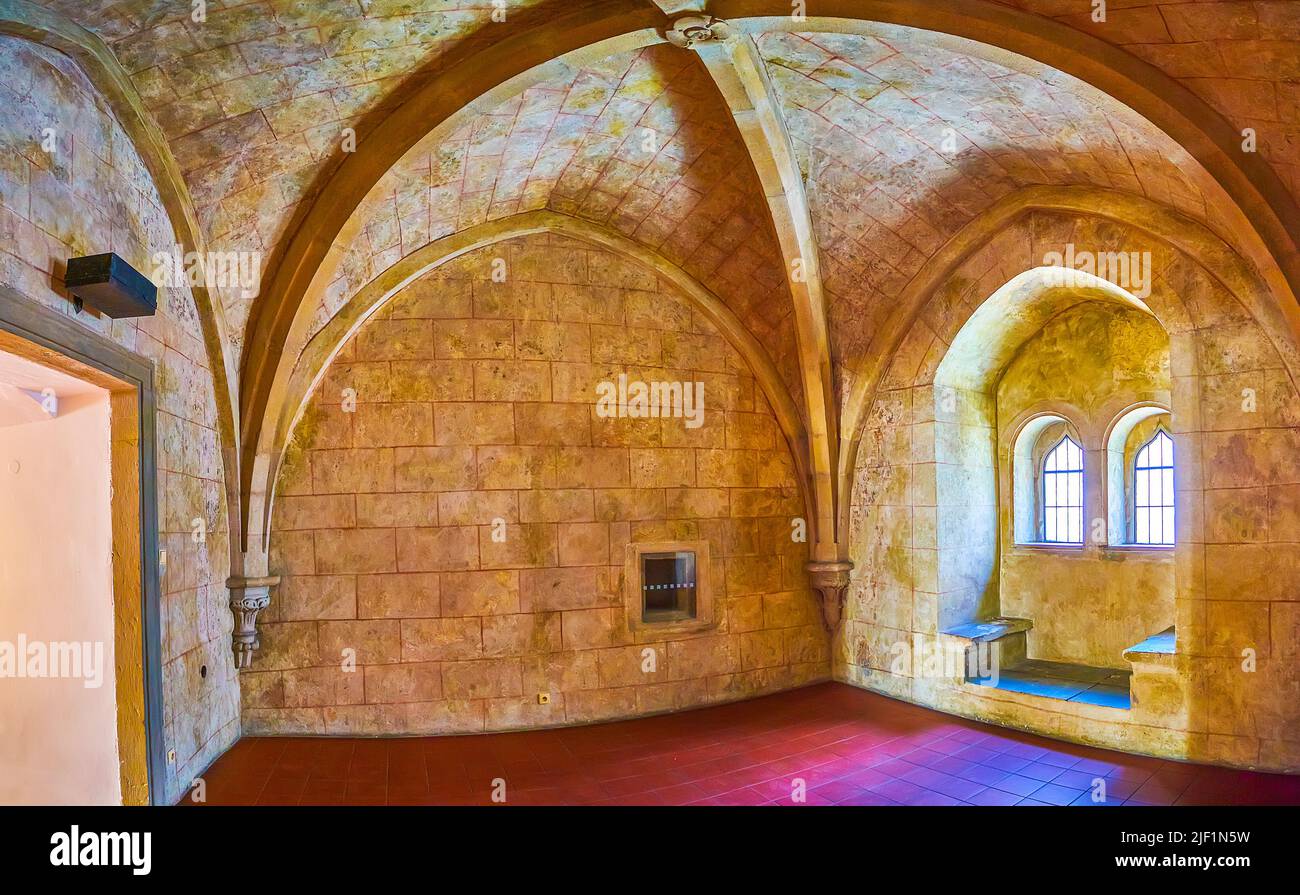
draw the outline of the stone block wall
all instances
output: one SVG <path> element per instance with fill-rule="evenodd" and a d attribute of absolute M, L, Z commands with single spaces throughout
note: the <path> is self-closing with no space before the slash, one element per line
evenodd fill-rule
<path fill-rule="evenodd" d="M 132 143 L 101 96 L 66 56 L 23 40 L 0 36 L 0 103 L 7 112 L 0 124 L 0 280 L 37 304 L 69 315 L 75 322 L 153 361 L 155 376 L 160 546 L 169 557 L 162 582 L 163 681 L 166 747 L 177 755 L 167 768 L 165 797 L 175 801 L 195 776 L 239 737 L 239 690 L 230 647 L 231 618 L 225 581 L 229 574 L 229 541 L 214 386 L 195 302 L 188 288 L 161 288 L 156 316 L 115 321 L 88 311 L 77 315 L 61 284 L 68 257 L 112 251 L 148 274 L 154 252 L 172 250 L 173 230 L 151 176 Z M 203 519 L 206 536 L 201 544 L 194 539 L 195 519 Z M 41 147 L 47 128 L 54 136 L 53 152 Z"/>
<path fill-rule="evenodd" d="M 699 706 L 778 690 L 829 677 L 829 648 L 804 571 L 808 545 L 792 539 L 792 521 L 805 513 L 786 440 L 743 361 L 688 302 L 654 274 L 605 250 L 544 233 L 472 252 L 412 283 L 363 325 L 328 369 L 292 439 L 272 520 L 272 570 L 284 577 L 262 624 L 262 651 L 242 678 L 244 729 L 258 733 L 417 734 L 479 731 L 589 722 Z M 695 634 L 632 633 L 625 617 L 623 566 L 628 543 L 699 539 L 711 545 L 716 628 Z M 704 382 L 704 425 L 688 429 L 682 419 L 606 419 L 596 412 L 596 386 L 624 374 L 631 380 Z"/>

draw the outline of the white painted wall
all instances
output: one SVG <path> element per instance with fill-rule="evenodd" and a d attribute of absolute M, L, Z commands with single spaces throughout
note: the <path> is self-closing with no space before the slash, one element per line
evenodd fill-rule
<path fill-rule="evenodd" d="M 75 394 L 60 395 L 58 417 L 25 423 L 0 412 L 0 804 L 121 804 L 121 788 L 117 748 L 110 496 L 110 409 L 108 392 L 83 383 Z M 6 665 L 6 650 L 16 651 L 22 635 L 28 640 L 102 643 L 99 671 L 99 687 L 88 688 L 84 679 L 22 678 Z M 0 364 L 1 374 L 13 359 Z"/>

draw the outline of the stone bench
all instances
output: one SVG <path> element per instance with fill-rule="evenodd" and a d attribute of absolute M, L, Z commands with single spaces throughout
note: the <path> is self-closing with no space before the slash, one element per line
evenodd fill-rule
<path fill-rule="evenodd" d="M 1134 708 L 1140 712 L 1144 723 L 1177 729 L 1187 726 L 1191 683 L 1187 672 L 1185 656 L 1179 656 L 1175 650 L 1175 627 L 1172 626 L 1124 650 L 1123 656 L 1131 665 L 1133 673 L 1131 690 Z"/>
<path fill-rule="evenodd" d="M 1172 657 L 1175 652 L 1175 629 L 1173 625 L 1163 631 L 1151 636 L 1124 650 L 1123 655 L 1125 659 L 1131 662 L 1141 662 L 1162 663 L 1165 657 Z"/>
<path fill-rule="evenodd" d="M 985 644 L 988 651 L 986 658 L 997 668 L 1008 668 L 1027 660 L 1027 633 L 1033 626 L 1032 620 L 1021 618 L 999 617 L 991 619 L 966 623 L 941 631 L 944 636 L 967 641 L 967 668 L 979 667 L 981 663 L 971 664 L 969 654 L 971 649 L 979 649 Z"/>

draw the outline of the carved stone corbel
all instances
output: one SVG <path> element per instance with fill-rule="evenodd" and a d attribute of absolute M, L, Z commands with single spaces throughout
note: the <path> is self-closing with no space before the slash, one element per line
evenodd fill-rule
<path fill-rule="evenodd" d="M 806 566 L 812 586 L 820 593 L 821 599 L 822 620 L 827 631 L 833 634 L 838 627 L 841 620 L 846 592 L 850 582 L 850 572 L 853 567 L 853 562 L 845 560 L 835 561 L 810 561 Z"/>
<path fill-rule="evenodd" d="M 257 637 L 256 621 L 259 613 L 269 605 L 271 588 L 279 584 L 279 576 L 249 578 L 243 577 L 231 577 L 225 582 L 230 591 L 230 605 L 234 618 L 232 641 L 236 667 L 242 669 L 250 667 L 254 652 L 261 647 Z"/>
<path fill-rule="evenodd" d="M 689 48 L 701 43 L 725 40 L 732 35 L 733 29 L 726 22 L 707 15 L 686 15 L 674 20 L 671 27 L 664 32 L 665 39 L 676 47 Z"/>

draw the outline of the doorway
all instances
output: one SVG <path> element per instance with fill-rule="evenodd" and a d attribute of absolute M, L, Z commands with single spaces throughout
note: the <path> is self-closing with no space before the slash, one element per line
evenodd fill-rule
<path fill-rule="evenodd" d="M 65 317 L 38 307 L 0 285 L 0 804 L 141 804 L 161 802 L 166 757 L 163 737 L 152 364 Z"/>

